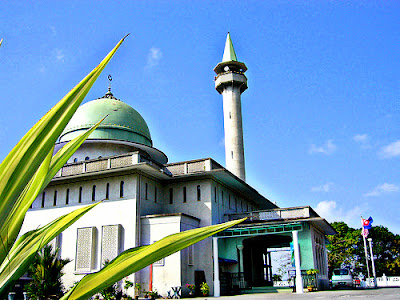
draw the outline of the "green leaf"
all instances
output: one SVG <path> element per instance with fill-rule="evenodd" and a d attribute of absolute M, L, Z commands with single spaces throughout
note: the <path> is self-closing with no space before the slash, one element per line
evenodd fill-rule
<path fill-rule="evenodd" d="M 0 261 L 2 261 L 11 247 L 19 233 L 21 227 L 26 213 L 38 194 L 40 194 L 49 183 L 59 170 L 68 160 L 73 154 L 90 135 L 101 123 L 107 116 L 101 120 L 85 132 L 69 142 L 53 156 L 53 147 L 33 178 L 28 184 L 15 203 L 12 212 L 8 215 L 4 225 L 0 229 L 0 235 L 4 251 L 0 251 Z"/>
<path fill-rule="evenodd" d="M 148 246 L 143 246 L 127 250 L 122 253 L 101 270 L 95 273 L 87 275 L 71 290 L 60 299 L 62 300 L 76 300 L 80 299 L 85 300 L 89 298 L 96 293 L 129 275 L 136 272 L 157 261 L 219 232 L 246 220 L 242 219 L 220 224 L 199 228 L 178 233 L 168 236 Z"/>
<path fill-rule="evenodd" d="M 51 150 L 31 180 L 20 195 L 17 200 L 14 204 L 10 213 L 7 217 L 4 223 L 0 228 L 0 234 L 1 242 L 0 261 L 2 262 L 8 253 L 16 238 L 19 233 L 21 227 L 26 213 L 30 205 L 23 204 L 31 199 L 31 204 L 36 197 L 41 191 L 45 182 L 46 176 L 48 173 L 49 166 L 52 156 L 52 152 Z"/>
<path fill-rule="evenodd" d="M 80 208 L 68 214 L 62 216 L 42 227 L 38 229 L 27 232 L 18 239 L 11 249 L 7 257 L 0 266 L 0 294 L 7 288 L 9 284 L 21 277 L 25 273 L 28 266 L 36 253 L 68 227 L 101 202 L 98 202 L 91 205 Z"/>
<path fill-rule="evenodd" d="M 121 44 L 125 38 L 125 36 L 92 72 L 91 72 L 79 83 L 62 99 L 43 117 L 32 127 L 12 150 L 0 165 L 0 224 L 4 224 L 13 207 L 15 202 L 52 148 L 57 139 L 84 98 L 95 81 Z"/>

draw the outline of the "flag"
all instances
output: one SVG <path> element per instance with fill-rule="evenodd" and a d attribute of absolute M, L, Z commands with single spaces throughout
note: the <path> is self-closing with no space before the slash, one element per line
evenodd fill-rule
<path fill-rule="evenodd" d="M 364 229 L 368 229 L 367 230 L 372 228 L 372 225 L 370 225 L 374 222 L 373 221 L 372 217 L 367 218 L 369 219 L 362 219 L 362 224 Z"/>
<path fill-rule="evenodd" d="M 369 233 L 369 230 L 367 229 L 362 228 L 361 230 L 361 234 L 364 238 L 368 238 L 367 237 Z"/>

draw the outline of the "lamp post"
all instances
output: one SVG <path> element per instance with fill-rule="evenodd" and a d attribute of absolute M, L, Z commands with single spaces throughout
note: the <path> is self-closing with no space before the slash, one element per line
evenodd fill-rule
<path fill-rule="evenodd" d="M 370 249 L 370 253 L 372 265 L 372 270 L 374 281 L 374 287 L 376 287 L 376 274 L 374 262 L 374 258 L 372 248 L 372 238 L 368 238 L 369 245 Z"/>

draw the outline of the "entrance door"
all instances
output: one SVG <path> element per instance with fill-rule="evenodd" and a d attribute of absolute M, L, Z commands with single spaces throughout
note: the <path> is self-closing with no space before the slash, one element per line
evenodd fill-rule
<path fill-rule="evenodd" d="M 286 236 L 273 234 L 275 235 L 265 235 L 247 239 L 243 241 L 244 248 L 243 249 L 244 277 L 249 286 L 273 286 L 272 262 L 271 255 L 267 248 L 273 248 L 288 247 L 292 239 L 290 235 Z"/>

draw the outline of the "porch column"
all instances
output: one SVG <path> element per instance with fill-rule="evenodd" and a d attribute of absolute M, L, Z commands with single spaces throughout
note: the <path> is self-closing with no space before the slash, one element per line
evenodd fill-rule
<path fill-rule="evenodd" d="M 303 293 L 303 285 L 301 273 L 300 264 L 300 255 L 298 239 L 298 231 L 292 231 L 293 246 L 294 252 L 295 263 L 296 275 L 296 293 Z"/>
<path fill-rule="evenodd" d="M 240 267 L 239 272 L 244 272 L 243 256 L 243 250 L 244 246 L 242 245 L 237 245 L 237 249 L 239 250 L 239 263 L 240 261 L 239 269 Z"/>
<path fill-rule="evenodd" d="M 213 253 L 214 273 L 214 297 L 220 297 L 220 288 L 219 271 L 218 252 L 218 239 L 217 237 L 213 237 Z"/>

